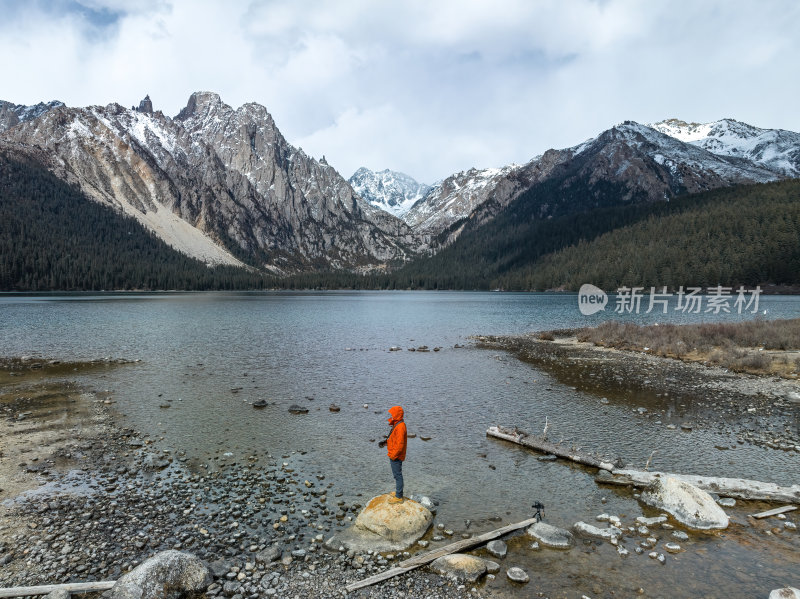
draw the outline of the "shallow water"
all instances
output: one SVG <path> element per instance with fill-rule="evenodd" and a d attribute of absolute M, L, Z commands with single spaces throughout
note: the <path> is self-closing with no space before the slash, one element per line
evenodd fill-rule
<path fill-rule="evenodd" d="M 322 473 L 349 502 L 393 489 L 393 483 L 384 451 L 374 442 L 387 432 L 387 407 L 402 404 L 411 438 L 405 468 L 406 492 L 426 494 L 440 501 L 438 520 L 460 532 L 466 531 L 465 519 L 473 521 L 470 532 L 494 527 L 489 518 L 500 516 L 506 522 L 528 518 L 533 500 L 547 505 L 547 522 L 565 527 L 580 519 L 592 521 L 599 512 L 639 514 L 641 509 L 630 494 L 597 487 L 591 471 L 559 462 L 540 462 L 533 453 L 484 437 L 492 424 L 516 425 L 527 431 L 541 431 L 547 417 L 551 439 L 567 439 L 590 451 L 622 456 L 632 466 L 643 466 L 654 449 L 658 450 L 651 469 L 721 476 L 736 475 L 789 485 L 800 480 L 800 462 L 795 454 L 746 445 L 722 452 L 714 445 L 731 444 L 731 437 L 710 430 L 685 433 L 651 425 L 632 410 L 655 400 L 648 397 L 624 398 L 600 407 L 597 394 L 581 393 L 505 353 L 471 348 L 469 335 L 504 334 L 587 325 L 604 319 L 602 314 L 587 318 L 579 313 L 575 295 L 411 292 L 331 292 L 327 293 L 267 293 L 131 294 L 0 297 L 0 347 L 4 355 L 34 355 L 65 360 L 110 356 L 142 361 L 99 373 L 75 373 L 75 379 L 111 392 L 126 424 L 163 441 L 163 447 L 185 452 L 197 467 L 214 469 L 227 451 L 236 459 L 255 453 L 279 456 L 302 450 L 292 461 L 308 476 Z M 760 303 L 770 317 L 800 317 L 800 298 L 766 297 Z M 307 415 L 290 415 L 286 409 L 295 402 L 310 409 Z M 670 321 L 701 320 L 705 315 L 669 314 Z M 638 316 L 638 321 L 667 321 L 662 314 Z M 442 347 L 438 352 L 409 352 L 407 347 Z M 690 409 L 676 404 L 673 415 L 678 422 Z M 270 405 L 257 411 L 250 404 L 264 398 Z M 741 558 L 731 551 L 724 559 L 735 563 Z M 328 410 L 333 402 L 342 408 L 337 414 Z"/>

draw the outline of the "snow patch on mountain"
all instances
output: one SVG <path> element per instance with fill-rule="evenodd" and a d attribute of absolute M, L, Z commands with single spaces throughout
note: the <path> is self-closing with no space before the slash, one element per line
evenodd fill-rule
<path fill-rule="evenodd" d="M 689 123 L 676 119 L 668 119 L 648 126 L 674 138 L 706 150 L 716 155 L 751 161 L 780 175 L 794 178 L 800 176 L 800 133 L 776 129 L 763 129 L 731 119 L 724 119 L 708 123 Z"/>
<path fill-rule="evenodd" d="M 17 104 L 13 104 L 9 102 L 0 100 L 0 133 L 19 124 L 35 119 L 50 110 L 65 105 L 59 101 L 41 102 L 35 105 L 28 106 Z"/>
<path fill-rule="evenodd" d="M 457 173 L 433 185 L 421 201 L 417 202 L 402 218 L 418 232 L 435 233 L 462 219 L 467 218 L 473 210 L 488 199 L 500 182 L 508 179 L 510 175 L 519 169 L 519 165 L 511 165 L 500 168 L 471 169 Z"/>
<path fill-rule="evenodd" d="M 357 194 L 374 206 L 401 218 L 420 200 L 425 196 L 430 186 L 418 182 L 408 175 L 387 169 L 376 172 L 362 166 L 347 180 Z"/>

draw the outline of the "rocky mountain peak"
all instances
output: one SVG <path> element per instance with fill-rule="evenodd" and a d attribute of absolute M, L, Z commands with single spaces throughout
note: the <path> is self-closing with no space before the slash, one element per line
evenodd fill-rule
<path fill-rule="evenodd" d="M 206 115 L 213 111 L 224 107 L 232 111 L 231 107 L 223 103 L 218 93 L 204 91 L 192 93 L 186 105 L 179 113 L 176 117 L 177 120 L 185 120 L 198 115 Z"/>
<path fill-rule="evenodd" d="M 149 114 L 153 114 L 153 105 L 148 93 L 145 98 L 141 100 L 138 106 L 138 112 Z"/>
<path fill-rule="evenodd" d="M 776 129 L 763 129 L 729 118 L 719 120 L 707 123 L 689 123 L 676 119 L 668 119 L 650 125 L 653 129 L 690 145 L 701 148 L 719 156 L 735 159 L 744 159 L 781 176 L 800 177 L 800 133 Z"/>
<path fill-rule="evenodd" d="M 348 181 L 356 192 L 364 199 L 374 206 L 401 218 L 418 201 L 422 199 L 430 188 L 429 186 L 418 182 L 408 175 L 387 169 L 376 172 L 362 166 L 352 175 Z"/>

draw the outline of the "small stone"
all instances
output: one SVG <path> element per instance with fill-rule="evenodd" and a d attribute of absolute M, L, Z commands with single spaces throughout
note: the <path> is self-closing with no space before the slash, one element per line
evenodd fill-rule
<path fill-rule="evenodd" d="M 489 560 L 484 560 L 487 569 L 487 573 L 492 574 L 496 574 L 501 570 L 500 565 L 496 562 Z"/>
<path fill-rule="evenodd" d="M 665 550 L 670 553 L 677 553 L 681 551 L 682 549 L 680 545 L 676 543 L 670 543 L 672 542 L 664 544 L 664 548 Z"/>
<path fill-rule="evenodd" d="M 727 507 L 733 507 L 736 505 L 736 501 L 734 498 L 730 498 L 726 497 L 727 498 L 721 498 L 717 500 L 717 502 L 720 506 Z"/>
<path fill-rule="evenodd" d="M 512 567 L 507 570 L 507 575 L 508 579 L 514 582 L 521 583 L 527 583 L 530 579 L 528 574 L 522 569 L 518 567 Z"/>
<path fill-rule="evenodd" d="M 487 549 L 490 554 L 495 557 L 501 559 L 505 557 L 507 553 L 507 545 L 504 541 L 500 540 L 493 540 L 487 544 Z"/>
<path fill-rule="evenodd" d="M 673 537 L 679 540 L 684 541 L 688 540 L 689 538 L 688 534 L 682 531 L 673 531 L 672 534 Z"/>

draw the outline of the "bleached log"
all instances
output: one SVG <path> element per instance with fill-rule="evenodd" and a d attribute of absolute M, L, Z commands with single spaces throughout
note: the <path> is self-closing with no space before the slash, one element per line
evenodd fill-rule
<path fill-rule="evenodd" d="M 552 443 L 542 438 L 532 435 L 527 435 L 517 432 L 512 429 L 507 429 L 492 425 L 487 431 L 487 436 L 504 440 L 541 452 L 554 455 L 578 463 L 611 472 L 615 466 L 611 463 L 591 455 L 578 452 L 556 443 Z"/>
<path fill-rule="evenodd" d="M 715 493 L 722 496 L 746 500 L 758 500 L 800 504 L 800 485 L 785 487 L 776 484 L 740 478 L 731 478 L 644 471 L 625 469 L 614 469 L 611 476 L 606 475 L 596 478 L 598 482 L 607 484 L 630 485 L 640 487 L 647 486 L 657 477 L 671 477 L 684 481 L 710 493 Z"/>
<path fill-rule="evenodd" d="M 57 590 L 64 590 L 71 593 L 80 593 L 104 591 L 112 588 L 116 581 L 95 581 L 97 582 L 75 583 L 71 583 L 48 585 L 0 588 L 0 598 L 20 597 L 38 595 L 45 595 Z"/>
<path fill-rule="evenodd" d="M 761 519 L 772 516 L 777 515 L 796 510 L 798 508 L 795 506 L 785 506 L 773 509 L 755 514 L 752 514 L 752 518 Z"/>

